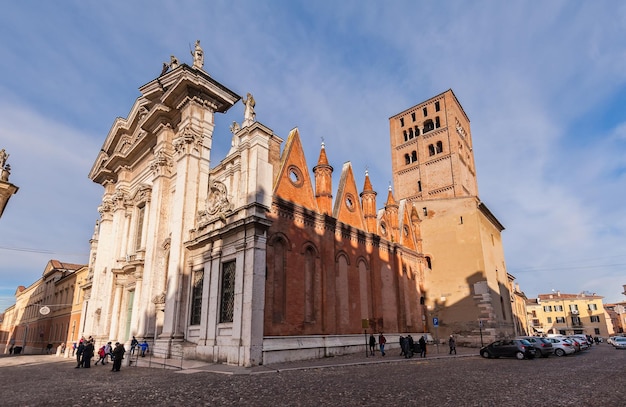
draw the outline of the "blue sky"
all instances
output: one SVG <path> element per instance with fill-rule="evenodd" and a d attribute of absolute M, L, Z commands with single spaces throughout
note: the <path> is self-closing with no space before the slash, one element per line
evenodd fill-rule
<path fill-rule="evenodd" d="M 470 118 L 478 174 L 479 196 L 506 227 L 503 235 L 508 271 L 514 275 L 528 298 L 554 289 L 569 293 L 592 292 L 605 296 L 605 302 L 624 301 L 622 285 L 626 282 L 626 5 L 620 1 L 495 2 L 491 1 L 213 1 L 71 1 L 39 2 L 28 0 L 4 4 L 0 19 L 0 144 L 10 155 L 11 181 L 19 187 L 0 220 L 0 311 L 13 303 L 16 286 L 29 285 L 41 276 L 48 259 L 85 264 L 103 188 L 86 177 L 116 116 L 125 117 L 139 94 L 138 88 L 156 77 L 171 54 L 191 65 L 190 45 L 200 38 L 205 54 L 205 70 L 214 78 L 242 96 L 251 91 L 256 100 L 257 119 L 285 139 L 290 129 L 299 127 L 310 169 L 315 165 L 322 137 L 337 177 L 343 163 L 351 160 L 360 188 L 367 167 L 381 207 L 391 176 L 388 117 L 451 88 Z M 243 104 L 217 118 L 212 157 L 219 162 L 230 146 L 229 122 L 243 120 Z"/>

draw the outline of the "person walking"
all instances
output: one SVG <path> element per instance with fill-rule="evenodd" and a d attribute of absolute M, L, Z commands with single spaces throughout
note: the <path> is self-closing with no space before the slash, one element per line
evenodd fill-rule
<path fill-rule="evenodd" d="M 105 350 L 105 346 L 103 345 L 98 351 L 98 355 L 99 359 L 95 362 L 95 365 L 98 365 L 99 361 L 102 365 L 106 364 L 106 359 L 107 355 Z"/>
<path fill-rule="evenodd" d="M 85 368 L 90 368 L 91 360 L 94 355 L 94 350 L 95 352 L 93 340 L 88 341 L 83 351 L 82 358 L 82 367 Z"/>
<path fill-rule="evenodd" d="M 74 368 L 78 368 L 82 367 L 83 363 L 83 359 L 82 358 L 85 347 L 84 341 L 85 340 L 81 339 L 75 353 L 77 362 L 77 366 Z"/>
<path fill-rule="evenodd" d="M 131 356 L 134 355 L 136 349 L 139 344 L 138 340 L 133 335 L 131 342 L 130 352 Z"/>
<path fill-rule="evenodd" d="M 370 355 L 373 356 L 375 355 L 376 340 L 373 334 L 374 333 L 371 333 L 369 339 L 369 343 Z"/>
<path fill-rule="evenodd" d="M 406 339 L 407 343 L 407 347 L 408 357 L 411 358 L 413 357 L 414 341 L 414 340 L 410 334 L 409 334 Z"/>
<path fill-rule="evenodd" d="M 111 341 L 109 341 L 105 346 L 105 359 L 103 363 L 104 364 L 108 363 L 107 362 L 107 357 L 109 357 L 112 362 L 113 360 Z"/>
<path fill-rule="evenodd" d="M 423 359 L 424 358 L 426 357 L 426 341 L 424 337 L 425 336 L 421 336 L 418 342 L 419 342 L 421 354 L 420 352 L 420 355 Z"/>
<path fill-rule="evenodd" d="M 145 340 L 139 345 L 140 347 L 141 353 L 141 357 L 145 357 L 145 355 L 149 348 L 149 346 L 146 340 Z"/>
<path fill-rule="evenodd" d="M 449 344 L 449 350 L 450 348 L 449 354 L 451 354 L 454 352 L 455 356 L 457 354 L 456 347 L 456 342 L 453 336 L 454 335 L 450 335 L 448 342 Z"/>
<path fill-rule="evenodd" d="M 120 370 L 124 354 L 125 354 L 125 350 L 124 346 L 120 343 L 116 341 L 115 347 L 112 352 L 114 357 L 112 371 L 117 372 L 121 371 Z"/>
<path fill-rule="evenodd" d="M 378 340 L 380 349 L 382 356 L 385 356 L 385 352 L 384 350 L 386 342 L 386 338 L 384 336 L 382 332 L 380 332 Z"/>

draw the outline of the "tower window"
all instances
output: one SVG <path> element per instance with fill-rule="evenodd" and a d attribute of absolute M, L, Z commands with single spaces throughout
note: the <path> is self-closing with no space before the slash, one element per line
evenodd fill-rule
<path fill-rule="evenodd" d="M 415 122 L 416 120 L 416 115 L 414 111 L 412 114 L 411 112 L 412 121 Z"/>
<path fill-rule="evenodd" d="M 400 118 L 400 126 L 403 127 L 404 127 L 404 118 Z"/>
<path fill-rule="evenodd" d="M 436 144 L 437 148 L 436 146 L 436 152 L 438 153 L 442 153 L 443 151 L 443 145 L 441 141 L 438 141 Z"/>
<path fill-rule="evenodd" d="M 419 133 L 420 131 L 418 126 L 415 126 L 415 137 L 419 136 Z"/>
<path fill-rule="evenodd" d="M 438 115 L 435 119 L 435 128 L 440 128 L 440 118 Z"/>
<path fill-rule="evenodd" d="M 411 163 L 411 159 L 409 155 L 410 154 L 405 154 L 405 165 L 407 165 Z"/>
<path fill-rule="evenodd" d="M 409 139 L 413 139 L 414 137 L 413 133 L 413 129 L 411 128 L 409 128 L 409 132 L 408 137 Z"/>
<path fill-rule="evenodd" d="M 427 267 L 428 269 L 432 269 L 432 265 L 431 258 L 428 256 L 425 257 Z"/>
<path fill-rule="evenodd" d="M 403 131 L 404 139 L 405 142 L 408 141 L 408 136 L 406 130 Z"/>
<path fill-rule="evenodd" d="M 431 156 L 435 155 L 435 149 L 433 144 L 430 144 L 428 147 L 429 152 L 429 156 Z"/>
<path fill-rule="evenodd" d="M 423 207 L 423 214 L 424 216 L 428 216 L 428 212 L 427 207 Z"/>
<path fill-rule="evenodd" d="M 422 187 L 421 180 L 418 180 L 417 182 L 418 188 L 418 192 L 421 192 L 422 191 Z"/>
<path fill-rule="evenodd" d="M 424 128 L 423 133 L 427 133 L 428 132 L 434 130 L 434 124 L 432 120 L 428 120 L 424 122 Z"/>
<path fill-rule="evenodd" d="M 428 114 L 427 108 L 425 106 L 423 109 L 423 115 L 425 118 Z"/>
<path fill-rule="evenodd" d="M 417 160 L 417 153 L 414 149 L 414 151 L 412 151 L 411 158 L 411 162 L 416 162 Z"/>
<path fill-rule="evenodd" d="M 435 111 L 438 112 L 440 111 L 440 102 L 438 101 L 436 102 L 435 103 Z"/>

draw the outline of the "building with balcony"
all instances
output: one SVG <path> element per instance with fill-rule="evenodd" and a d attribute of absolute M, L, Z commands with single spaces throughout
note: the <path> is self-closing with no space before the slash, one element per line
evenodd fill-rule
<path fill-rule="evenodd" d="M 535 299 L 528 299 L 527 306 L 528 330 L 530 334 L 544 335 L 549 334 L 559 334 L 564 335 L 581 334 L 605 337 L 609 335 L 609 327 L 610 321 L 606 315 L 602 301 L 603 297 L 598 295 L 585 293 L 575 294 L 565 294 L 557 291 L 550 294 L 541 294 Z"/>

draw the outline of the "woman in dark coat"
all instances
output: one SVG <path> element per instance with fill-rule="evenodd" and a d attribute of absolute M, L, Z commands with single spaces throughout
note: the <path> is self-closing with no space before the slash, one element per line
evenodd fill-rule
<path fill-rule="evenodd" d="M 124 354 L 125 354 L 125 349 L 123 345 L 118 342 L 115 346 L 114 350 L 112 352 L 114 359 L 113 364 L 112 371 L 120 371 L 121 366 Z"/>

